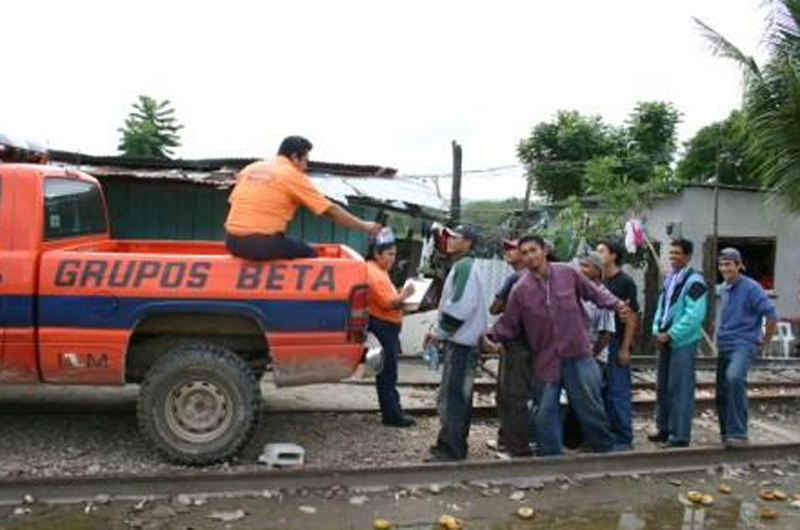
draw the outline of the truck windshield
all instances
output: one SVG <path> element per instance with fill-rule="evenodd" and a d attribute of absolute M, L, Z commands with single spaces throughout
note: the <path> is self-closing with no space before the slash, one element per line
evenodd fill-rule
<path fill-rule="evenodd" d="M 107 226 L 101 190 L 98 186 L 92 183 L 74 179 L 50 177 L 45 179 L 44 191 L 45 195 L 44 214 L 45 240 L 52 240 L 106 233 Z"/>

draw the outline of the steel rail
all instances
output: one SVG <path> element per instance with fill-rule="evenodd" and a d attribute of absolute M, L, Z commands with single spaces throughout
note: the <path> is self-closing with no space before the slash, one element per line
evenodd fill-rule
<path fill-rule="evenodd" d="M 90 502 L 101 496 L 116 500 L 136 500 L 144 498 L 164 498 L 182 494 L 205 496 L 257 495 L 266 490 L 321 489 L 334 487 L 371 488 L 411 487 L 432 484 L 441 485 L 476 482 L 527 487 L 545 481 L 562 479 L 578 481 L 614 476 L 679 473 L 703 470 L 725 464 L 738 465 L 745 463 L 776 464 L 800 457 L 800 443 L 755 445 L 733 449 L 710 447 L 628 452 L 604 454 L 581 454 L 555 457 L 431 464 L 419 464 L 380 468 L 371 467 L 346 469 L 328 468 L 288 470 L 247 469 L 239 471 L 182 470 L 151 474 L 132 474 L 46 478 L 20 478 L 0 479 L 0 505 L 20 504 L 24 496 L 31 495 L 38 503 L 69 503 Z"/>
<path fill-rule="evenodd" d="M 748 383 L 748 390 L 753 391 L 776 390 L 782 389 L 793 390 L 800 389 L 800 381 L 752 381 Z M 398 387 L 403 388 L 437 389 L 440 383 L 437 381 L 417 381 L 404 381 L 398 382 Z M 497 388 L 497 383 L 493 381 L 480 380 L 474 382 L 474 387 L 475 391 L 483 393 L 493 391 Z M 631 386 L 632 391 L 655 391 L 657 387 L 656 382 L 642 381 L 634 381 Z M 710 381 L 697 382 L 695 388 L 699 390 L 714 390 L 717 383 Z M 370 386 L 374 385 L 374 381 L 368 380 L 352 380 L 341 383 L 354 386 Z"/>
<path fill-rule="evenodd" d="M 800 370 L 800 357 L 781 358 L 775 357 L 758 357 L 754 363 L 750 367 L 751 370 L 765 369 L 771 370 L 792 369 Z M 650 355 L 635 355 L 631 357 L 631 364 L 634 369 L 656 369 L 658 357 Z M 697 357 L 695 361 L 697 370 L 716 369 L 717 357 Z M 400 356 L 400 362 L 424 363 L 426 362 L 421 354 L 410 354 Z"/>
<path fill-rule="evenodd" d="M 293 415 L 314 413 L 329 414 L 379 414 L 379 407 L 330 408 L 311 408 L 284 410 L 266 410 L 266 415 Z M 751 405 L 766 404 L 778 404 L 793 403 L 800 400 L 800 391 L 791 394 L 781 393 L 752 393 L 747 396 Z M 495 404 L 473 404 L 472 411 L 472 417 L 484 419 L 497 417 L 497 412 Z M 655 406 L 656 402 L 655 398 L 645 397 L 633 397 L 633 411 L 640 413 L 650 412 Z M 413 406 L 405 405 L 404 410 L 414 416 L 428 417 L 437 415 L 437 408 L 433 406 L 421 405 Z M 695 405 L 698 410 L 713 409 L 716 405 L 715 396 L 700 396 L 695 399 Z"/>
<path fill-rule="evenodd" d="M 751 370 L 766 369 L 772 370 L 791 369 L 795 369 L 800 370 L 800 358 L 785 358 L 767 357 L 759 356 L 753 363 L 750 368 Z M 631 356 L 632 368 L 649 368 L 653 369 L 657 368 L 658 356 Z M 710 369 L 716 369 L 717 361 L 717 357 L 696 357 L 695 362 L 696 368 L 701 370 Z"/>
<path fill-rule="evenodd" d="M 135 411 L 136 404 L 135 399 L 108 404 L 97 404 L 89 402 L 50 402 L 16 403 L 5 400 L 0 415 L 19 416 L 23 415 L 36 416 L 61 415 L 68 414 L 77 416 L 103 414 L 126 414 Z M 369 414 L 378 413 L 379 409 L 377 403 L 362 407 L 316 407 L 285 409 L 266 408 L 263 412 L 267 415 L 293 415 L 317 413 L 326 414 Z M 800 387 L 788 392 L 776 391 L 763 392 L 750 390 L 747 398 L 751 404 L 784 404 L 800 401 Z M 655 406 L 655 396 L 640 396 L 633 396 L 633 409 L 637 412 L 650 412 Z M 492 404 L 478 404 L 472 405 L 473 416 L 479 418 L 496 418 L 496 406 Z M 424 417 L 437 415 L 437 408 L 432 405 L 406 405 L 405 410 L 414 415 Z M 707 409 L 715 407 L 715 399 L 713 395 L 697 396 L 695 402 L 698 409 Z M 478 394 L 485 394 L 488 392 L 478 392 Z"/>

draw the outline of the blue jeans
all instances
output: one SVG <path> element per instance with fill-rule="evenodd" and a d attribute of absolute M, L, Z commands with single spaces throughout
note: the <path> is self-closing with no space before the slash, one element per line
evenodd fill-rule
<path fill-rule="evenodd" d="M 720 347 L 717 365 L 716 392 L 716 401 L 721 437 L 723 442 L 729 439 L 747 439 L 748 429 L 747 372 L 755 354 L 755 348 L 741 348 L 729 349 Z"/>
<path fill-rule="evenodd" d="M 692 424 L 695 408 L 695 361 L 697 350 L 697 341 L 681 348 L 672 348 L 659 354 L 658 365 L 657 386 L 656 422 L 659 433 L 666 436 L 671 443 L 690 443 Z"/>
<path fill-rule="evenodd" d="M 606 367 L 606 382 L 603 393 L 605 408 L 616 445 L 620 447 L 631 448 L 633 443 L 632 415 L 631 364 L 621 368 L 617 364 L 617 358 L 621 343 L 617 340 L 613 340 L 609 347 L 608 361 Z"/>
<path fill-rule="evenodd" d="M 478 355 L 477 347 L 466 346 L 447 341 L 442 345 L 443 362 L 442 377 L 437 400 L 438 410 L 441 425 L 434 451 L 454 459 L 463 459 L 467 457 L 468 451 L 467 439 L 470 431 L 474 380 L 474 373 L 477 365 Z"/>
<path fill-rule="evenodd" d="M 374 334 L 380 343 L 384 353 L 384 361 L 383 368 L 376 378 L 376 388 L 381 412 L 384 422 L 390 422 L 398 421 L 402 415 L 402 411 L 399 394 L 397 390 L 398 372 L 398 360 L 400 349 L 399 337 L 401 325 L 370 317 L 368 330 Z"/>
<path fill-rule="evenodd" d="M 609 426 L 601 394 L 602 377 L 600 369 L 594 358 L 589 357 L 562 359 L 561 380 L 556 382 L 535 382 L 535 414 L 534 418 L 536 433 L 536 454 L 540 456 L 549 456 L 563 454 L 561 417 L 559 400 L 562 387 L 566 390 L 571 406 L 579 424 L 585 440 L 595 452 L 608 452 L 614 449 L 614 438 Z"/>
<path fill-rule="evenodd" d="M 225 245 L 229 252 L 235 256 L 252 261 L 266 260 L 310 258 L 316 257 L 317 253 L 311 246 L 304 242 L 281 234 L 269 235 L 257 234 L 238 236 L 225 233 Z"/>

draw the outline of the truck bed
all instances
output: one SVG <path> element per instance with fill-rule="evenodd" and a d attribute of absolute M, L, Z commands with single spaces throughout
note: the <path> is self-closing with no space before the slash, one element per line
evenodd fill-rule
<path fill-rule="evenodd" d="M 316 245 L 320 258 L 256 262 L 239 259 L 229 254 L 220 242 L 117 241 L 106 240 L 43 252 L 41 259 L 37 311 L 44 380 L 68 383 L 76 372 L 64 370 L 63 356 L 74 353 L 104 355 L 108 360 L 105 378 L 95 371 L 94 378 L 104 383 L 117 382 L 123 372 L 121 366 L 128 343 L 143 333 L 176 333 L 199 326 L 193 333 L 224 330 L 232 318 L 246 319 L 268 344 L 276 378 L 287 384 L 338 380 L 351 375 L 363 353 L 363 344 L 349 339 L 352 299 L 356 291 L 366 292 L 367 272 L 363 258 L 349 247 L 338 245 Z"/>
<path fill-rule="evenodd" d="M 98 243 L 86 244 L 64 249 L 67 252 L 94 252 L 120 254 L 132 253 L 183 256 L 209 256 L 230 255 L 223 243 L 215 241 L 170 241 L 148 240 L 108 240 Z M 362 257 L 351 248 L 336 244 L 317 244 L 312 246 L 317 252 L 320 258 L 335 259 L 349 259 L 361 261 Z"/>

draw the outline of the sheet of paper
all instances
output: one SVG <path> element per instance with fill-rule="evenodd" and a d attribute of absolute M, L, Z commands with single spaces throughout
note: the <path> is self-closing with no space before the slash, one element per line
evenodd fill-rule
<path fill-rule="evenodd" d="M 404 301 L 404 306 L 418 306 L 423 300 L 427 292 L 433 283 L 433 279 L 421 278 L 411 278 L 407 280 L 406 285 L 413 284 L 415 289 L 414 294 Z"/>

